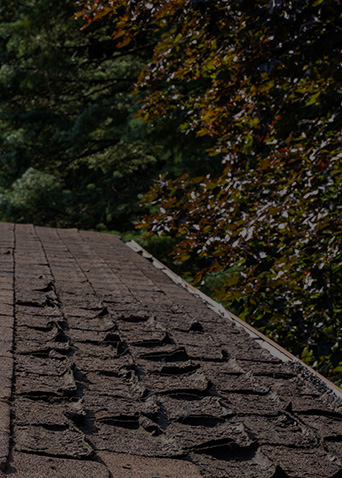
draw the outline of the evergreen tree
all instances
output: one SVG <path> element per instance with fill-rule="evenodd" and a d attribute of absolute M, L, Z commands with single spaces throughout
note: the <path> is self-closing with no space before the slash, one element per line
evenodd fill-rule
<path fill-rule="evenodd" d="M 118 52 L 106 27 L 94 28 L 86 33 L 81 30 L 81 23 L 73 20 L 73 4 L 67 1 L 37 0 L 20 1 L 4 0 L 0 7 L 0 193 L 0 209 L 3 219 L 55 225 L 70 225 L 84 227 L 103 227 L 116 229 L 129 226 L 137 210 L 137 195 L 145 189 L 149 175 L 145 171 L 155 168 L 156 156 L 145 141 L 146 127 L 132 117 L 136 108 L 131 96 L 132 87 L 149 53 L 148 47 Z"/>

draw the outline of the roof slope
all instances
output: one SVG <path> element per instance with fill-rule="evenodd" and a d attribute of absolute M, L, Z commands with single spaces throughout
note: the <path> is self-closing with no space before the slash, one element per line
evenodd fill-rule
<path fill-rule="evenodd" d="M 1 476 L 40 478 L 45 477 L 109 477 L 176 478 L 183 477 L 296 478 L 342 478 L 342 401 L 316 376 L 299 363 L 281 360 L 267 350 L 243 328 L 216 313 L 199 299 L 174 282 L 145 258 L 133 251 L 116 236 L 85 232 L 0 223 L 0 456 Z"/>

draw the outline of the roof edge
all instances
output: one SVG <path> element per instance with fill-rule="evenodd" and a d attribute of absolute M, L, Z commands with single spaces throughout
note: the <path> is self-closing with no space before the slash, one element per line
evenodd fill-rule
<path fill-rule="evenodd" d="M 189 293 L 198 297 L 212 310 L 219 315 L 226 318 L 237 326 L 244 328 L 246 332 L 258 342 L 260 346 L 266 349 L 275 357 L 285 362 L 290 362 L 299 364 L 321 381 L 322 381 L 329 391 L 334 393 L 338 398 L 342 399 L 342 389 L 340 388 L 300 359 L 289 352 L 281 346 L 246 322 L 225 309 L 224 307 L 187 282 L 158 260 L 143 248 L 135 241 L 132 240 L 125 243 L 130 249 L 144 257 L 151 262 L 153 266 L 165 273 L 173 282 L 187 289 Z"/>

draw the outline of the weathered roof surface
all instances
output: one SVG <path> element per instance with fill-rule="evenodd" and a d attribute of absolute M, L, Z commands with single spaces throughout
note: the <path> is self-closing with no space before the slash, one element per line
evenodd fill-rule
<path fill-rule="evenodd" d="M 269 351 L 262 346 L 259 336 L 212 310 L 201 300 L 171 280 L 164 272 L 112 235 L 0 223 L 0 468 L 0 475 L 16 478 L 68 477 L 167 478 L 191 477 L 288 478 L 342 478 L 342 401 L 326 383 L 298 362 L 288 359 L 269 344 Z"/>

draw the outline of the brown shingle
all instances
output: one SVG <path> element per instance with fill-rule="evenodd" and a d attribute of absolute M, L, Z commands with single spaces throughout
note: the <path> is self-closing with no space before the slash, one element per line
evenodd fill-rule
<path fill-rule="evenodd" d="M 40 455 L 14 452 L 12 459 L 8 468 L 11 478 L 78 478 L 83 477 L 106 478 L 111 478 L 108 469 L 105 465 L 91 461 L 85 461 L 52 457 Z M 3 476 L 8 476 L 4 474 Z"/>
<path fill-rule="evenodd" d="M 99 455 L 110 471 L 113 478 L 130 478 L 134 477 L 141 478 L 178 478 L 182 477 L 191 478 L 201 478 L 201 475 L 197 467 L 188 461 L 176 459 L 152 458 L 134 455 L 100 452 Z"/>
<path fill-rule="evenodd" d="M 145 258 L 112 235 L 0 223 L 0 466 L 5 474 L 15 478 L 70 477 L 74 476 L 136 478 L 220 477 L 277 478 L 339 478 L 342 474 L 342 402 L 338 390 L 302 365 L 289 354 L 221 309 L 216 304 L 183 285 L 180 280 L 149 256 Z M 14 356 L 14 381 L 12 376 Z"/>

